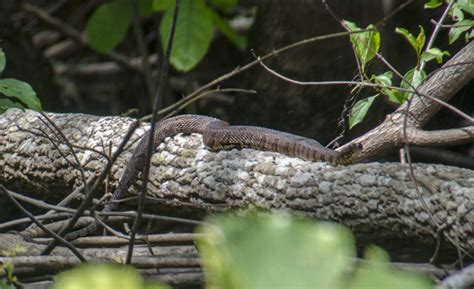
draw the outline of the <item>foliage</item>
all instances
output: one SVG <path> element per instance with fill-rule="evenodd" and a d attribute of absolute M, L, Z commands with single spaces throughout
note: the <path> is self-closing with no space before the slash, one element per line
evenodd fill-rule
<path fill-rule="evenodd" d="M 17 278 L 13 273 L 13 264 L 9 262 L 5 262 L 7 263 L 0 263 L 0 289 L 11 289 L 16 288 L 15 284 L 17 284 Z"/>
<path fill-rule="evenodd" d="M 72 289 L 79 288 L 102 289 L 113 289 L 117 288 L 138 289 L 167 289 L 171 287 L 154 282 L 145 282 L 134 267 L 128 266 L 123 266 L 107 264 L 90 264 L 86 265 L 83 265 L 68 271 L 62 272 L 55 277 L 55 281 L 52 288 L 55 289 Z"/>
<path fill-rule="evenodd" d="M 197 243 L 202 255 L 209 288 L 233 289 L 237 288 L 256 289 L 277 288 L 319 289 L 391 288 L 416 289 L 432 288 L 430 281 L 422 276 L 394 270 L 389 265 L 387 255 L 380 249 L 374 247 L 367 250 L 366 255 L 367 261 L 357 267 L 354 262 L 355 250 L 353 237 L 348 229 L 340 225 L 324 222 L 316 223 L 312 221 L 297 219 L 288 215 L 259 215 L 249 214 L 243 217 L 230 215 L 214 217 L 210 219 L 211 226 L 200 227 L 200 231 L 206 236 Z M 355 274 L 350 273 L 355 268 Z"/>
<path fill-rule="evenodd" d="M 378 75 L 373 75 L 369 78 L 366 73 L 365 67 L 371 61 L 378 51 L 380 44 L 380 34 L 376 31 L 366 32 L 352 35 L 350 39 L 360 66 L 362 74 L 366 81 L 379 86 L 376 94 L 360 100 L 354 105 L 349 117 L 349 129 L 363 121 L 375 99 L 381 95 L 385 95 L 389 101 L 397 105 L 401 105 L 412 96 L 414 92 L 426 79 L 426 73 L 424 69 L 425 64 L 436 59 L 437 64 L 441 64 L 445 55 L 450 57 L 449 51 L 443 51 L 436 47 L 427 47 L 426 42 L 426 35 L 423 27 L 419 26 L 420 30 L 416 37 L 409 31 L 403 28 L 397 27 L 394 31 L 404 37 L 415 53 L 416 57 L 416 63 L 413 68 L 406 72 L 400 82 L 398 89 L 392 85 L 393 72 L 389 71 Z M 449 43 L 451 44 L 455 41 L 464 33 L 466 41 L 474 37 L 473 27 L 474 21 L 469 19 L 465 19 L 465 14 L 474 14 L 474 2 L 467 0 L 453 0 L 454 2 L 448 12 L 454 22 L 449 31 Z M 425 9 L 432 9 L 440 7 L 443 3 L 442 0 L 428 0 L 425 5 Z M 353 23 L 345 20 L 344 24 L 348 30 L 353 31 L 361 30 Z M 370 25 L 366 28 L 375 30 L 374 25 Z"/>
<path fill-rule="evenodd" d="M 38 111 L 42 110 L 40 101 L 32 87 L 28 83 L 15 79 L 9 78 L 4 79 L 0 79 L 0 114 L 6 111 L 9 107 L 23 108 L 27 108 L 32 109 Z M 6 65 L 6 59 L 5 54 L 0 47 L 0 74 L 2 73 Z"/>
<path fill-rule="evenodd" d="M 214 31 L 217 28 L 233 43 L 240 49 L 244 49 L 246 45 L 246 38 L 234 31 L 226 20 L 221 17 L 214 8 L 227 12 L 231 11 L 239 0 L 214 0 L 210 1 L 198 0 L 182 0 L 176 26 L 176 31 L 170 61 L 175 68 L 181 71 L 188 71 L 197 65 L 208 51 Z M 98 7 L 88 20 L 85 30 L 85 34 L 92 47 L 102 53 L 108 52 L 117 46 L 124 38 L 129 28 L 132 18 L 130 0 L 114 0 L 105 3 Z M 155 12 L 164 12 L 163 17 L 159 27 L 161 42 L 164 48 L 167 42 L 171 22 L 174 9 L 175 0 L 139 0 L 140 17 L 146 17 Z"/>

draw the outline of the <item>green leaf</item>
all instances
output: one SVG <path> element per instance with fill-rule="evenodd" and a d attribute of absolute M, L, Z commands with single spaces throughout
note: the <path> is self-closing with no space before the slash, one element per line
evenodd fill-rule
<path fill-rule="evenodd" d="M 452 7 L 449 12 L 449 14 L 453 19 L 454 20 L 458 22 L 464 20 L 464 14 L 461 8 L 456 2 Z"/>
<path fill-rule="evenodd" d="M 91 46 L 96 50 L 102 53 L 106 53 L 110 51 L 120 43 L 124 37 L 127 31 L 131 21 L 130 4 L 129 0 L 113 0 L 115 1 L 105 3 L 95 10 L 94 12 L 88 20 L 85 30 L 85 35 Z"/>
<path fill-rule="evenodd" d="M 140 0 L 138 1 L 139 7 L 139 15 L 142 17 L 146 17 L 150 16 L 152 12 L 153 2 L 155 0 Z M 130 0 L 129 1 L 129 7 L 131 6 L 130 1 Z M 130 7 L 129 9 L 131 9 Z"/>
<path fill-rule="evenodd" d="M 221 216 L 210 219 L 211 226 L 200 227 L 199 231 L 204 233 L 205 238 L 198 240 L 198 246 L 202 256 L 202 260 L 210 288 L 236 288 L 257 289 L 280 288 L 316 289 L 341 288 L 345 281 L 344 276 L 352 262 L 350 258 L 356 255 L 351 232 L 340 225 L 327 223 L 318 223 L 294 218 L 288 215 L 275 215 L 271 216 L 259 214 L 258 216 L 252 214 L 244 216 Z"/>
<path fill-rule="evenodd" d="M 0 49 L 0 73 L 2 73 L 6 65 L 6 59 L 5 54 L 2 49 L 1 47 Z"/>
<path fill-rule="evenodd" d="M 364 72 L 366 64 L 376 55 L 379 50 L 380 46 L 380 33 L 377 31 L 375 26 L 371 24 L 365 29 L 371 29 L 375 31 L 373 31 L 355 34 L 351 34 L 350 37 L 351 42 L 354 47 L 362 69 Z M 361 30 L 355 23 L 345 20 L 344 21 L 344 25 L 351 31 L 357 31 Z"/>
<path fill-rule="evenodd" d="M 374 80 L 375 83 L 386 86 L 391 86 L 392 84 L 393 73 L 390 71 L 388 71 L 384 73 L 379 75 L 372 75 L 371 79 Z"/>
<path fill-rule="evenodd" d="M 470 0 L 457 0 L 454 5 L 456 5 L 462 9 L 464 11 L 472 15 L 474 15 L 474 1 Z"/>
<path fill-rule="evenodd" d="M 352 129 L 354 126 L 363 121 L 369 109 L 373 103 L 376 98 L 380 94 L 376 94 L 376 95 L 362 99 L 356 102 L 356 103 L 352 109 L 351 112 L 349 116 L 349 129 Z"/>
<path fill-rule="evenodd" d="M 426 39 L 425 33 L 423 28 L 420 24 L 419 29 L 420 27 L 420 31 L 416 39 L 416 50 L 417 56 L 420 56 L 424 46 Z"/>
<path fill-rule="evenodd" d="M 207 52 L 212 38 L 213 32 L 212 15 L 210 10 L 205 5 L 203 0 L 182 0 L 177 22 L 172 51 L 170 59 L 171 64 L 178 70 L 183 71 L 188 71 L 197 65 Z M 164 49 L 166 46 L 173 14 L 173 10 L 168 10 L 163 17 L 160 27 L 160 31 L 161 41 Z"/>
<path fill-rule="evenodd" d="M 427 4 L 426 2 L 424 8 L 427 9 L 433 9 L 438 7 L 442 5 L 442 1 L 440 0 L 428 0 Z"/>
<path fill-rule="evenodd" d="M 384 90 L 384 92 L 388 97 L 389 101 L 390 101 L 396 104 L 403 104 L 406 100 L 405 96 L 404 95 L 401 91 L 395 89 L 391 89 L 389 90 Z"/>
<path fill-rule="evenodd" d="M 14 79 L 9 78 L 7 79 L 0 79 L 0 93 L 8 98 L 13 102 L 20 102 L 23 107 L 32 109 L 37 111 L 41 111 L 42 109 L 40 101 L 32 87 L 28 83 Z M 5 99 L 5 97 L 0 96 L 0 98 Z M 4 101 L 3 104 L 8 103 Z M 17 105 L 13 107 L 18 107 Z"/>
<path fill-rule="evenodd" d="M 426 74 L 424 71 L 420 71 L 417 69 L 410 69 L 404 76 L 400 87 L 407 90 L 412 90 L 418 88 L 421 83 L 426 79 Z M 410 98 L 413 94 L 414 93 L 408 92 L 402 92 L 404 100 Z"/>
<path fill-rule="evenodd" d="M 152 5 L 152 11 L 162 11 L 170 9 L 175 6 L 175 0 L 153 0 Z"/>
<path fill-rule="evenodd" d="M 436 59 L 437 61 L 437 63 L 442 63 L 443 57 L 445 55 L 449 56 L 451 54 L 447 51 L 442 51 L 438 48 L 431 48 L 426 51 L 423 52 L 421 56 L 422 61 L 427 62 L 431 61 L 432 59 Z"/>
<path fill-rule="evenodd" d="M 226 20 L 222 19 L 216 12 L 212 11 L 211 10 L 212 19 L 215 26 L 236 46 L 241 50 L 245 50 L 247 43 L 247 39 L 244 35 L 239 35 L 229 24 Z"/>
<path fill-rule="evenodd" d="M 215 5 L 219 7 L 225 11 L 228 12 L 232 9 L 238 4 L 238 0 L 211 0 L 211 2 Z"/>
<path fill-rule="evenodd" d="M 352 281 L 347 288 L 352 289 L 380 288 L 389 289 L 432 289 L 433 285 L 429 278 L 420 274 L 405 271 L 401 271 L 393 269 L 388 262 L 388 255 L 380 249 L 375 247 L 369 247 L 366 251 L 366 257 L 368 261 L 363 263 L 356 271 Z"/>
<path fill-rule="evenodd" d="M 452 27 L 450 28 L 448 36 L 449 40 L 449 44 L 451 44 L 455 42 L 462 34 L 463 33 L 473 28 L 474 24 L 474 20 L 469 20 L 465 19 L 467 20 L 463 20 L 456 23 L 456 27 Z"/>
<path fill-rule="evenodd" d="M 406 29 L 397 27 L 395 30 L 395 32 L 403 36 L 410 44 L 414 49 L 416 53 L 417 51 L 417 45 L 415 37 L 407 30 Z"/>
<path fill-rule="evenodd" d="M 62 272 L 55 277 L 52 289 L 94 288 L 107 289 L 125 288 L 130 289 L 152 289 L 170 289 L 170 287 L 166 285 L 162 285 L 156 282 L 145 282 L 136 269 L 130 266 L 122 266 L 107 264 L 86 264 L 67 271 Z"/>

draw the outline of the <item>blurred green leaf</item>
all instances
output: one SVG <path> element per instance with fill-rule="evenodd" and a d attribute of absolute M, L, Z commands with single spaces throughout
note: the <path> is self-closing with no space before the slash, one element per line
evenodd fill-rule
<path fill-rule="evenodd" d="M 422 26 L 419 26 L 420 30 L 420 31 L 416 39 L 416 52 L 418 56 L 420 56 L 423 50 L 424 44 L 425 46 L 426 36 L 424 30 Z"/>
<path fill-rule="evenodd" d="M 395 30 L 395 32 L 403 36 L 410 44 L 414 49 L 416 53 L 417 51 L 417 45 L 415 37 L 407 30 L 406 29 L 397 27 Z"/>
<path fill-rule="evenodd" d="M 426 79 L 426 74 L 424 71 L 420 71 L 417 69 L 411 69 L 405 74 L 400 86 L 402 88 L 408 90 L 412 90 L 418 88 L 421 83 Z M 404 100 L 410 98 L 413 94 L 414 93 L 406 92 L 402 92 Z"/>
<path fill-rule="evenodd" d="M 349 129 L 352 129 L 354 126 L 363 121 L 369 109 L 372 105 L 374 101 L 379 94 L 376 94 L 376 95 L 362 99 L 356 102 L 356 103 L 352 109 L 350 114 L 349 117 Z"/>
<path fill-rule="evenodd" d="M 237 5 L 238 1 L 239 0 L 211 0 L 211 2 L 225 11 L 229 11 L 235 7 Z"/>
<path fill-rule="evenodd" d="M 459 5 L 455 2 L 449 12 L 449 14 L 454 20 L 458 22 L 464 20 L 464 15 L 463 11 Z"/>
<path fill-rule="evenodd" d="M 172 51 L 170 59 L 171 64 L 178 70 L 183 71 L 188 71 L 197 65 L 207 52 L 211 41 L 213 33 L 212 14 L 205 4 L 203 0 L 182 0 L 180 10 L 177 21 Z M 160 25 L 160 32 L 161 40 L 164 50 L 166 46 L 173 14 L 173 9 L 166 11 Z"/>
<path fill-rule="evenodd" d="M 451 44 L 455 42 L 462 34 L 463 33 L 473 28 L 474 24 L 474 20 L 466 20 L 468 19 L 457 22 L 455 25 L 457 26 L 450 28 L 448 36 L 449 40 L 449 44 Z"/>
<path fill-rule="evenodd" d="M 392 84 L 393 73 L 390 71 L 388 71 L 384 73 L 379 75 L 373 75 L 371 78 L 375 83 L 386 86 L 391 86 Z"/>
<path fill-rule="evenodd" d="M 388 262 L 388 255 L 382 250 L 376 247 L 369 247 L 366 251 L 366 260 L 356 271 L 354 277 L 347 289 L 363 289 L 372 288 L 395 289 L 432 289 L 433 285 L 429 278 L 415 273 L 396 270 L 391 268 Z"/>
<path fill-rule="evenodd" d="M 364 71 L 366 65 L 376 54 L 379 50 L 380 46 L 380 33 L 376 29 L 375 25 L 369 25 L 366 29 L 371 29 L 375 31 L 372 31 L 355 34 L 351 34 L 350 37 L 351 42 L 354 47 L 362 69 Z M 355 23 L 345 20 L 344 21 L 345 26 L 351 31 L 357 31 L 361 30 Z"/>
<path fill-rule="evenodd" d="M 86 264 L 61 273 L 56 276 L 53 284 L 52 289 L 75 289 L 79 288 L 96 289 L 115 289 L 119 288 L 134 289 L 168 289 L 171 287 L 154 282 L 145 282 L 135 268 L 128 266 L 122 266 L 107 264 Z"/>
<path fill-rule="evenodd" d="M 256 289 L 281 288 L 316 289 L 339 288 L 345 283 L 344 275 L 352 262 L 350 258 L 355 257 L 355 249 L 350 231 L 340 225 L 327 223 L 316 223 L 293 218 L 287 215 L 258 216 L 252 215 L 240 216 L 226 216 L 214 217 L 210 219 L 211 226 L 200 227 L 200 231 L 204 233 L 206 237 L 198 242 L 209 285 L 213 288 L 237 288 Z"/>
<path fill-rule="evenodd" d="M 163 11 L 174 7 L 175 3 L 175 0 L 153 0 L 152 5 L 152 10 L 155 11 Z"/>
<path fill-rule="evenodd" d="M 2 73 L 6 65 L 6 60 L 5 53 L 4 53 L 2 48 L 0 48 L 0 73 Z"/>
<path fill-rule="evenodd" d="M 0 109 L 10 104 L 10 107 L 18 107 L 29 108 L 37 111 L 41 111 L 42 109 L 40 101 L 32 87 L 28 83 L 14 79 L 8 78 L 6 79 L 0 79 L 0 100 L 2 100 L 0 103 Z M 2 97 L 1 93 L 2 94 L 6 97 Z M 12 103 L 18 103 L 13 105 Z"/>
<path fill-rule="evenodd" d="M 474 1 L 470 0 L 458 0 L 454 3 L 453 7 L 455 5 L 457 6 L 464 11 L 472 15 L 474 15 Z"/>
<path fill-rule="evenodd" d="M 110 51 L 120 43 L 124 37 L 127 31 L 131 21 L 130 4 L 129 0 L 113 0 L 115 1 L 105 3 L 95 10 L 94 12 L 88 20 L 85 30 L 85 35 L 91 46 L 96 50 L 102 53 L 106 53 Z"/>
<path fill-rule="evenodd" d="M 450 55 L 448 51 L 442 51 L 438 48 L 431 48 L 426 51 L 423 52 L 421 57 L 422 61 L 427 62 L 431 61 L 432 59 L 436 59 L 437 63 L 442 63 L 443 57 L 445 55 L 449 56 Z"/>
<path fill-rule="evenodd" d="M 213 22 L 218 29 L 237 47 L 241 50 L 245 50 L 247 43 L 247 39 L 244 35 L 239 35 L 229 24 L 226 20 L 222 19 L 217 13 L 211 10 L 211 13 Z"/>
<path fill-rule="evenodd" d="M 426 2 L 424 8 L 427 9 L 433 9 L 438 7 L 442 5 L 442 0 L 428 0 L 427 4 Z"/>

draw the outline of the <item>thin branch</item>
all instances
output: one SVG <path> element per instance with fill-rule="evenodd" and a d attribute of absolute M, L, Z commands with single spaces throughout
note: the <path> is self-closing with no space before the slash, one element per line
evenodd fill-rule
<path fill-rule="evenodd" d="M 49 235 L 52 236 L 55 241 L 62 244 L 71 250 L 76 257 L 82 262 L 86 262 L 87 261 L 82 255 L 73 245 L 63 238 L 54 232 L 50 230 L 37 220 L 33 214 L 32 214 L 21 205 L 16 199 L 12 197 L 7 189 L 1 184 L 0 185 L 0 191 L 19 209 L 26 215 L 30 218 L 32 222 L 33 222 L 43 230 Z"/>
<path fill-rule="evenodd" d="M 107 176 L 112 166 L 122 152 L 126 144 L 139 124 L 136 120 L 130 127 L 125 136 L 114 153 L 110 162 L 108 162 L 97 179 L 94 183 L 92 187 L 87 193 L 83 201 L 71 219 L 66 226 L 62 228 L 58 235 L 63 236 L 71 230 L 74 226 L 77 221 L 83 214 L 86 209 L 92 201 L 95 194 L 98 191 L 104 180 Z M 54 240 L 43 250 L 42 255 L 50 253 L 58 243 Z"/>
<path fill-rule="evenodd" d="M 452 129 L 431 131 L 427 131 L 414 128 L 407 129 L 407 139 L 408 143 L 415 145 L 426 146 L 436 146 L 457 145 L 469 143 L 474 141 L 474 126 L 469 126 L 467 127 Z"/>
<path fill-rule="evenodd" d="M 454 3 L 454 1 L 449 1 L 449 3 L 446 8 L 442 15 L 437 23 L 436 22 L 435 28 L 426 46 L 425 51 L 429 50 L 433 45 L 436 38 L 441 28 L 441 26 L 446 18 L 448 14 L 449 10 L 450 10 Z M 423 71 L 424 67 L 425 67 L 426 63 L 425 61 L 422 61 L 419 68 L 420 71 Z"/>
<path fill-rule="evenodd" d="M 231 78 L 259 64 L 259 60 L 254 60 L 241 67 L 238 67 L 231 71 L 211 81 L 197 89 L 172 105 L 175 107 L 178 107 L 187 102 L 195 98 L 207 90 L 230 78 Z M 291 49 L 311 43 L 350 35 L 372 31 L 374 30 L 363 30 L 346 32 L 342 32 L 309 38 L 296 42 L 273 51 L 265 55 L 261 56 L 261 61 L 265 60 L 269 58 L 278 56 L 279 54 Z M 165 108 L 166 111 L 171 109 Z M 161 110 L 159 113 L 162 114 Z"/>
<path fill-rule="evenodd" d="M 180 4 L 180 0 L 176 0 L 170 29 L 167 41 L 167 46 L 164 54 L 163 61 L 160 73 L 160 79 L 157 91 L 155 96 L 152 116 L 147 147 L 147 150 L 143 172 L 144 177 L 140 194 L 137 211 L 137 217 L 134 222 L 130 236 L 130 240 L 128 250 L 126 261 L 126 264 L 130 264 L 133 254 L 135 236 L 138 230 L 140 224 L 145 202 L 149 175 L 151 157 L 153 153 L 154 147 L 153 147 L 156 122 L 158 121 L 158 113 L 161 100 L 165 87 L 169 70 L 169 59 L 171 54 L 174 36 Z"/>

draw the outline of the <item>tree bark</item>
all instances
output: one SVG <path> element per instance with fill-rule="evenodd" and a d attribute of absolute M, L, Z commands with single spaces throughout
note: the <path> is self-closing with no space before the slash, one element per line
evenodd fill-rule
<path fill-rule="evenodd" d="M 361 241 L 378 243 L 402 239 L 416 241 L 422 244 L 433 244 L 439 225 L 447 225 L 443 233 L 449 244 L 457 240 L 465 252 L 474 253 L 474 171 L 460 168 L 429 164 L 414 164 L 414 173 L 418 181 L 419 192 L 411 178 L 408 165 L 393 163 L 370 163 L 347 166 L 333 166 L 320 162 L 309 162 L 274 153 L 249 149 L 212 152 L 203 147 L 200 135 L 193 134 L 189 136 L 177 136 L 160 145 L 157 153 L 153 154 L 148 195 L 159 207 L 187 209 L 196 212 L 210 212 L 251 207 L 274 210 L 283 210 L 311 218 L 340 222 L 350 227 Z M 74 159 L 64 144 L 57 145 L 67 161 L 47 138 L 34 135 L 26 130 L 37 131 L 42 128 L 49 136 L 53 135 L 40 120 L 41 116 L 37 112 L 11 109 L 0 117 L 0 182 L 11 189 L 36 195 L 47 200 L 66 196 L 73 188 L 82 184 L 79 171 L 72 166 Z M 109 144 L 114 151 L 132 123 L 132 119 L 120 117 L 101 117 L 79 114 L 49 114 L 48 115 L 62 131 L 66 138 L 74 145 L 107 152 Z M 93 151 L 76 148 L 75 153 L 87 176 L 98 173 L 105 164 L 104 157 Z M 131 149 L 126 149 L 112 169 L 110 183 L 115 185 L 131 155 Z M 148 126 L 143 126 L 135 132 L 134 139 L 142 135 Z M 130 196 L 136 195 L 139 181 L 129 191 Z"/>

